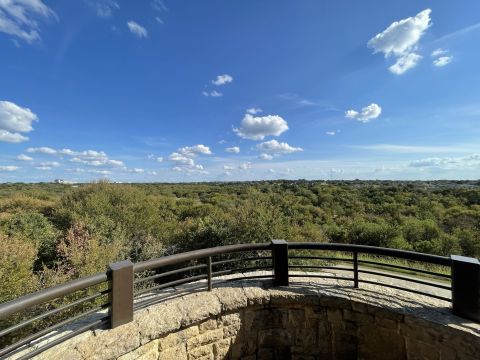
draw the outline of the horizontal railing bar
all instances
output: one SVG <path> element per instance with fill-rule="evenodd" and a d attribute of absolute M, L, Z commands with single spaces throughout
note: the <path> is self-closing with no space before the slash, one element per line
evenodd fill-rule
<path fill-rule="evenodd" d="M 44 345 L 40 347 L 17 359 L 18 360 L 25 360 L 30 359 L 35 356 L 48 349 L 61 343 L 66 340 L 78 335 L 94 327 L 97 327 L 108 324 L 110 322 L 110 318 L 107 316 L 79 328 L 72 332 L 67 334 Z"/>
<path fill-rule="evenodd" d="M 432 283 L 425 281 L 392 274 L 373 271 L 360 269 L 357 272 L 362 273 L 376 275 L 395 279 L 407 281 L 424 285 L 430 286 L 447 290 L 451 290 L 451 288 L 452 287 L 439 284 Z"/>
<path fill-rule="evenodd" d="M 327 257 L 307 256 L 289 256 L 289 259 L 303 259 L 322 260 L 332 261 L 349 262 L 353 262 L 353 259 L 351 258 L 343 258 Z"/>
<path fill-rule="evenodd" d="M 218 276 L 234 272 L 241 271 L 248 271 L 266 269 L 271 269 L 271 266 L 257 266 L 255 267 L 237 268 L 224 270 L 215 272 L 212 273 L 212 276 Z"/>
<path fill-rule="evenodd" d="M 137 302 L 134 305 L 134 312 L 147 307 L 152 304 L 167 300 L 173 297 L 177 297 L 184 294 L 200 289 L 205 289 L 205 284 L 198 284 L 200 285 L 193 286 L 188 289 L 184 289 L 176 290 L 170 293 L 166 294 L 162 296 L 161 295 L 157 295 L 151 298 L 148 298 L 142 301 L 141 298 L 136 298 Z"/>
<path fill-rule="evenodd" d="M 82 278 L 36 292 L 4 303 L 0 304 L 0 321 L 15 313 L 26 309 L 72 293 L 107 281 L 108 277 L 107 272 L 103 273 L 98 273 L 88 277 Z"/>
<path fill-rule="evenodd" d="M 403 250 L 361 245 L 344 244 L 334 243 L 322 243 L 300 242 L 293 242 L 288 243 L 289 249 L 305 249 L 324 250 L 348 252 L 354 252 L 378 255 L 388 256 L 429 263 L 440 265 L 449 266 L 451 265 L 451 261 L 449 257 L 434 255 Z"/>
<path fill-rule="evenodd" d="M 0 350 L 0 356 L 2 356 L 13 351 L 14 350 L 51 332 L 63 326 L 70 324 L 70 323 L 79 319 L 83 317 L 94 313 L 102 310 L 106 308 L 111 304 L 106 303 L 102 305 L 77 315 L 55 324 L 47 328 L 33 334 L 7 347 Z"/>
<path fill-rule="evenodd" d="M 268 250 L 272 247 L 270 243 L 262 243 L 258 244 L 240 244 L 223 246 L 197 250 L 173 255 L 138 263 L 134 265 L 134 272 L 138 272 L 183 262 L 196 259 L 228 253 L 258 250 Z"/>
<path fill-rule="evenodd" d="M 409 292 L 421 295 L 427 296 L 441 300 L 449 302 L 451 302 L 451 299 L 433 294 L 420 291 L 416 290 L 393 285 L 391 284 L 381 283 L 373 281 L 359 279 L 359 282 L 366 283 L 374 285 L 387 287 L 395 289 Z"/>
<path fill-rule="evenodd" d="M 359 264 L 360 263 L 375 265 L 388 267 L 411 271 L 416 272 L 418 272 L 426 274 L 431 275 L 448 278 L 450 279 L 451 277 L 450 275 L 438 273 L 420 269 L 397 265 L 377 262 L 364 260 L 358 260 Z"/>
<path fill-rule="evenodd" d="M 267 260 L 272 260 L 272 258 L 270 257 L 256 257 L 252 258 L 245 258 L 231 259 L 218 261 L 212 262 L 212 265 L 218 265 L 232 263 L 242 261 L 248 261 Z"/>
<path fill-rule="evenodd" d="M 207 275 L 203 274 L 201 275 L 195 276 L 166 283 L 156 286 L 140 290 L 134 293 L 135 296 L 141 295 L 148 292 L 170 287 L 182 284 L 207 278 Z"/>
<path fill-rule="evenodd" d="M 291 269 L 325 269 L 332 270 L 351 271 L 355 271 L 353 270 L 355 269 L 351 268 L 336 266 L 322 266 L 304 265 L 289 265 L 288 268 Z"/>
<path fill-rule="evenodd" d="M 51 310 L 43 313 L 35 317 L 26 320 L 15 325 L 0 331 L 0 337 L 19 329 L 34 322 L 53 315 L 66 310 L 82 303 L 93 300 L 109 293 L 111 291 L 108 289 L 101 292 L 79 299 L 73 302 L 57 308 Z"/>
<path fill-rule="evenodd" d="M 354 281 L 354 278 L 352 277 L 345 277 L 330 275 L 317 275 L 306 273 L 304 274 L 291 274 L 288 276 L 293 277 L 308 277 L 317 278 L 336 279 L 343 280 Z"/>
<path fill-rule="evenodd" d="M 134 284 L 136 284 L 155 279 L 184 272 L 194 270 L 205 268 L 208 265 L 204 264 L 199 264 L 201 265 L 197 265 L 179 269 L 174 270 L 158 274 L 143 278 L 139 278 L 134 281 Z"/>
<path fill-rule="evenodd" d="M 228 282 L 232 281 L 248 279 L 260 279 L 273 278 L 273 275 L 259 275 L 255 276 L 248 276 L 240 277 L 229 279 L 222 280 Z"/>

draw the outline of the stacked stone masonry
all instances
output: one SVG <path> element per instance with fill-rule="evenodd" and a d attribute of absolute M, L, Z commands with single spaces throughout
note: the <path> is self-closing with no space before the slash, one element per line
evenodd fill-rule
<path fill-rule="evenodd" d="M 95 330 L 80 335 L 50 349 L 39 355 L 37 359 L 113 359 L 126 360 L 141 359 L 145 360 L 164 359 L 185 360 L 202 359 L 299 359 L 307 360 L 320 359 L 478 359 L 480 352 L 480 326 L 456 317 L 450 314 L 446 303 L 382 288 L 368 287 L 353 289 L 349 283 L 343 284 L 341 280 L 320 281 L 298 278 L 289 288 L 272 288 L 270 281 L 257 281 L 247 280 L 220 284 L 211 292 L 201 292 L 178 297 L 148 307 L 137 312 L 133 322 L 112 330 Z"/>

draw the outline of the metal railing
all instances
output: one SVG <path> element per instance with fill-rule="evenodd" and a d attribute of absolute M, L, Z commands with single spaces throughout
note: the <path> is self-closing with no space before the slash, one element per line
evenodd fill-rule
<path fill-rule="evenodd" d="M 288 243 L 282 240 L 274 240 L 270 243 L 229 245 L 187 252 L 134 264 L 128 260 L 111 264 L 106 272 L 94 275 L 40 291 L 0 305 L 0 325 L 7 324 L 0 329 L 0 360 L 25 350 L 26 345 L 38 343 L 56 331 L 62 331 L 67 325 L 72 327 L 49 342 L 44 342 L 23 355 L 20 359 L 30 358 L 39 353 L 87 330 L 103 326 L 113 328 L 132 321 L 134 311 L 173 297 L 196 291 L 212 290 L 215 281 L 229 281 L 237 279 L 273 279 L 273 286 L 288 286 L 291 278 L 308 277 L 351 281 L 352 287 L 357 288 L 363 283 L 387 287 L 431 297 L 451 303 L 453 314 L 480 323 L 480 262 L 476 259 L 457 256 L 446 257 L 399 250 L 358 245 L 326 243 Z M 397 283 L 384 283 L 383 278 L 394 279 Z M 417 288 L 405 284 L 417 284 Z M 263 273 L 255 272 L 264 269 Z"/>

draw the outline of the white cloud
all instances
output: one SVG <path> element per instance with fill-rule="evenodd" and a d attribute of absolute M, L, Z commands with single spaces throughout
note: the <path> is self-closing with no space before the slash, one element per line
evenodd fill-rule
<path fill-rule="evenodd" d="M 251 163 L 247 162 L 246 163 L 242 163 L 239 167 L 239 169 L 243 170 L 247 170 L 251 168 Z"/>
<path fill-rule="evenodd" d="M 3 172 L 11 172 L 16 171 L 21 168 L 17 167 L 19 166 L 13 166 L 7 165 L 9 166 L 0 166 L 0 171 Z"/>
<path fill-rule="evenodd" d="M 38 153 L 52 155 L 56 155 L 58 151 L 49 147 L 39 147 L 37 148 L 28 148 L 26 151 L 29 153 Z"/>
<path fill-rule="evenodd" d="M 263 110 L 259 108 L 251 107 L 253 108 L 249 108 L 245 111 L 249 114 L 255 115 L 263 112 Z"/>
<path fill-rule="evenodd" d="M 130 170 L 130 172 L 135 173 L 144 173 L 145 171 L 144 169 L 140 168 L 134 168 Z"/>
<path fill-rule="evenodd" d="M 398 58 L 396 62 L 391 66 L 389 67 L 389 71 L 393 73 L 393 74 L 400 75 L 404 73 L 408 70 L 416 66 L 418 62 L 423 58 L 419 55 L 415 53 L 410 53 Z"/>
<path fill-rule="evenodd" d="M 48 6 L 44 4 L 42 0 L 0 0 L 0 31 L 26 41 L 28 43 L 32 43 L 40 40 L 38 20 L 47 20 L 51 18 L 56 18 L 56 14 Z"/>
<path fill-rule="evenodd" d="M 332 136 L 336 135 L 336 132 L 334 131 L 328 131 L 324 133 L 327 135 Z M 353 110 L 349 110 L 348 112 L 347 110 L 347 115 L 349 112 L 353 112 L 351 111 Z M 353 111 L 354 113 L 358 113 L 354 111 Z"/>
<path fill-rule="evenodd" d="M 165 2 L 161 0 L 153 0 L 153 7 L 156 11 L 163 12 L 167 12 L 168 10 L 167 6 L 163 3 Z"/>
<path fill-rule="evenodd" d="M 79 173 L 89 173 L 103 175 L 108 175 L 112 173 L 110 170 L 106 170 L 88 169 L 77 168 L 72 171 Z"/>
<path fill-rule="evenodd" d="M 382 108 L 378 105 L 374 103 L 373 103 L 363 108 L 362 108 L 360 112 L 355 110 L 349 110 L 345 113 L 345 117 L 348 118 L 357 120 L 364 123 L 368 122 L 373 119 L 375 119 L 379 117 L 382 111 Z"/>
<path fill-rule="evenodd" d="M 233 81 L 233 77 L 231 75 L 225 74 L 223 75 L 218 75 L 215 80 L 212 80 L 212 84 L 216 85 L 217 86 L 221 86 L 232 82 Z"/>
<path fill-rule="evenodd" d="M 260 154 L 259 158 L 262 160 L 272 160 L 273 158 L 273 156 L 266 153 L 261 153 L 263 154 Z"/>
<path fill-rule="evenodd" d="M 111 0 L 87 0 L 86 2 L 95 12 L 98 17 L 103 18 L 108 18 L 112 16 L 114 11 L 120 9 L 120 6 L 115 1 Z"/>
<path fill-rule="evenodd" d="M 211 155 L 212 153 L 209 147 L 202 144 L 198 144 L 198 145 L 183 147 L 178 149 L 178 152 L 186 156 L 191 156 L 189 157 L 195 156 L 199 154 L 207 155 Z"/>
<path fill-rule="evenodd" d="M 129 21 L 128 20 L 127 25 L 131 33 L 140 38 L 144 38 L 148 37 L 148 32 L 145 27 L 142 26 L 134 21 Z"/>
<path fill-rule="evenodd" d="M 471 155 L 459 157 L 444 157 L 442 158 L 438 157 L 434 157 L 412 161 L 409 164 L 410 167 L 422 168 L 425 167 L 436 167 L 446 169 L 472 168 L 477 169 L 480 167 L 480 154 L 471 154 Z"/>
<path fill-rule="evenodd" d="M 399 75 L 412 68 L 416 65 L 422 57 L 414 52 L 418 49 L 418 44 L 425 31 L 431 26 L 430 9 L 426 9 L 415 16 L 400 20 L 394 22 L 382 32 L 369 40 L 367 46 L 373 49 L 375 53 L 383 53 L 387 58 L 392 56 L 396 58 L 396 63 L 388 68 L 393 73 Z"/>
<path fill-rule="evenodd" d="M 233 166 L 225 165 L 223 167 L 224 170 L 234 170 L 234 167 Z"/>
<path fill-rule="evenodd" d="M 5 130 L 0 130 L 0 141 L 5 142 L 14 143 L 18 143 L 23 142 L 28 140 L 29 138 L 22 135 L 18 133 L 12 133 Z"/>
<path fill-rule="evenodd" d="M 9 101 L 0 101 L 0 141 L 15 143 L 23 142 L 28 140 L 28 138 L 20 133 L 30 133 L 33 129 L 32 122 L 38 121 L 38 117 L 30 109 L 21 107 Z M 0 22 L 1 24 L 1 17 Z"/>
<path fill-rule="evenodd" d="M 28 156 L 24 154 L 21 154 L 16 157 L 16 160 L 23 161 L 32 161 L 33 159 L 33 158 Z"/>
<path fill-rule="evenodd" d="M 441 48 L 439 48 L 435 50 L 431 53 L 432 58 L 433 57 L 438 57 L 444 55 L 448 53 L 448 50 L 445 50 Z"/>
<path fill-rule="evenodd" d="M 48 147 L 39 147 L 37 148 L 28 148 L 26 151 L 29 153 L 38 153 L 47 155 L 66 156 L 71 157 L 70 162 L 92 166 L 100 167 L 101 166 L 124 167 L 125 165 L 123 161 L 110 159 L 105 152 L 101 151 L 90 150 L 80 151 L 76 151 L 69 149 L 62 149 L 58 150 Z"/>
<path fill-rule="evenodd" d="M 289 129 L 286 121 L 281 117 L 277 115 L 272 115 L 260 116 L 256 117 L 250 114 L 245 114 L 241 124 L 240 128 L 234 130 L 237 134 L 239 136 L 245 139 L 258 140 L 263 140 L 267 136 L 271 135 L 274 136 L 278 136 L 284 132 Z"/>
<path fill-rule="evenodd" d="M 279 142 L 276 140 L 271 140 L 257 145 L 258 149 L 268 153 L 279 154 L 285 154 L 303 151 L 303 149 L 299 147 L 293 147 L 288 144 L 284 142 Z"/>
<path fill-rule="evenodd" d="M 453 60 L 453 56 L 443 56 L 436 59 L 433 61 L 433 65 L 437 67 L 442 67 L 448 65 Z"/>
<path fill-rule="evenodd" d="M 213 91 L 208 92 L 210 91 L 203 91 L 202 94 L 203 95 L 207 97 L 222 97 L 223 95 L 224 94 L 215 90 L 211 90 Z"/>
<path fill-rule="evenodd" d="M 240 153 L 240 148 L 237 146 L 233 146 L 235 147 L 230 147 L 225 149 L 226 152 L 233 153 Z"/>
<path fill-rule="evenodd" d="M 169 155 L 169 160 L 174 162 L 178 164 L 176 165 L 182 165 L 193 166 L 194 164 L 194 160 L 190 158 L 176 152 L 173 153 Z"/>
<path fill-rule="evenodd" d="M 157 162 L 161 163 L 165 160 L 163 159 L 165 158 L 157 156 L 153 154 L 149 154 L 147 157 L 148 159 L 155 160 Z"/>
<path fill-rule="evenodd" d="M 41 167 L 51 167 L 49 168 L 59 167 L 60 165 L 61 164 L 55 161 L 52 162 L 43 162 L 38 165 Z"/>

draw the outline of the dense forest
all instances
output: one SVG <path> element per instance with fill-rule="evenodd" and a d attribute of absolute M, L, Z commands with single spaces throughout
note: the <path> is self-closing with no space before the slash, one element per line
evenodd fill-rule
<path fill-rule="evenodd" d="M 193 249 L 236 243 L 265 242 L 275 238 L 297 241 L 354 243 L 405 249 L 441 255 L 456 254 L 480 257 L 480 182 L 469 181 L 449 182 L 271 181 L 242 183 L 156 184 L 116 184 L 105 182 L 73 185 L 61 184 L 0 184 L 0 303 L 38 289 L 99 271 L 103 271 L 108 263 L 127 258 L 135 262 Z"/>

